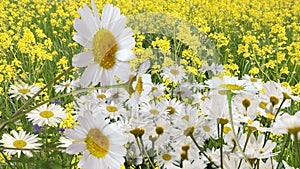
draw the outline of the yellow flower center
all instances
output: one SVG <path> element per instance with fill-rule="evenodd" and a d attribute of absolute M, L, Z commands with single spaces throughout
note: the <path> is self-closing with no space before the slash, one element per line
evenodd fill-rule
<path fill-rule="evenodd" d="M 106 156 L 108 154 L 110 145 L 109 139 L 108 137 L 103 135 L 103 134 L 99 129 L 95 128 L 91 129 L 90 129 L 85 140 L 86 146 L 90 153 L 96 157 L 98 158 L 102 158 Z"/>
<path fill-rule="evenodd" d="M 297 134 L 300 130 L 300 126 L 296 126 L 292 128 L 288 128 L 287 131 L 288 129 L 288 133 L 292 134 L 297 135 Z"/>
<path fill-rule="evenodd" d="M 170 154 L 164 154 L 166 153 L 162 154 L 162 159 L 166 161 L 170 161 L 172 158 Z"/>
<path fill-rule="evenodd" d="M 241 86 L 234 84 L 221 84 L 220 87 L 228 90 L 244 90 L 244 88 L 245 87 Z"/>
<path fill-rule="evenodd" d="M 210 132 L 210 127 L 208 126 L 204 126 L 206 125 L 202 126 L 203 130 L 206 132 Z"/>
<path fill-rule="evenodd" d="M 227 134 L 232 130 L 231 127 L 225 126 L 224 126 L 223 130 L 224 134 Z"/>
<path fill-rule="evenodd" d="M 158 135 L 160 135 L 164 133 L 164 129 L 163 126 L 157 126 L 155 130 Z"/>
<path fill-rule="evenodd" d="M 170 70 L 171 74 L 176 75 L 180 74 L 179 73 L 179 71 L 175 69 L 172 69 Z"/>
<path fill-rule="evenodd" d="M 243 105 L 246 109 L 247 111 L 247 109 L 251 104 L 251 103 L 250 99 L 246 98 L 242 100 L 242 103 Z"/>
<path fill-rule="evenodd" d="M 103 29 L 99 29 L 101 30 L 97 31 L 93 39 L 93 49 L 94 61 L 99 64 L 99 65 L 105 69 L 110 69 L 114 66 L 116 62 L 116 58 L 115 55 L 118 49 L 118 45 L 116 40 L 111 31 Z"/>
<path fill-rule="evenodd" d="M 106 109 L 108 112 L 114 112 L 118 111 L 118 108 L 115 106 L 107 106 Z"/>
<path fill-rule="evenodd" d="M 166 108 L 170 116 L 171 115 L 175 113 L 175 109 L 173 107 L 169 106 Z"/>
<path fill-rule="evenodd" d="M 140 95 L 141 95 L 143 88 L 143 86 L 142 77 L 139 77 L 137 82 L 136 89 L 136 90 L 139 94 Z"/>
<path fill-rule="evenodd" d="M 62 86 L 67 87 L 68 87 L 72 84 L 69 83 L 67 83 Z"/>
<path fill-rule="evenodd" d="M 18 92 L 24 94 L 31 92 L 30 91 L 30 89 L 26 88 L 21 88 L 23 89 L 19 89 Z"/>
<path fill-rule="evenodd" d="M 41 111 L 40 114 L 41 117 L 46 118 L 50 118 L 55 114 L 51 111 L 45 110 L 46 111 Z"/>
<path fill-rule="evenodd" d="M 16 148 L 22 148 L 26 146 L 28 144 L 23 140 L 16 140 L 13 142 L 13 146 Z"/>
<path fill-rule="evenodd" d="M 271 113 L 266 113 L 267 118 L 270 119 L 274 119 L 275 117 L 275 115 Z"/>
<path fill-rule="evenodd" d="M 275 96 L 271 96 L 270 98 L 270 102 L 271 102 L 273 106 L 277 105 L 279 102 L 280 101 L 279 98 L 278 98 Z"/>
<path fill-rule="evenodd" d="M 151 109 L 149 112 L 152 114 L 156 115 L 159 114 L 159 111 L 155 109 Z"/>
<path fill-rule="evenodd" d="M 154 92 L 158 90 L 158 88 L 156 87 L 152 87 L 151 90 L 151 92 Z"/>
<path fill-rule="evenodd" d="M 105 99 L 106 97 L 106 95 L 104 94 L 101 94 L 97 95 L 97 98 L 100 99 Z"/>

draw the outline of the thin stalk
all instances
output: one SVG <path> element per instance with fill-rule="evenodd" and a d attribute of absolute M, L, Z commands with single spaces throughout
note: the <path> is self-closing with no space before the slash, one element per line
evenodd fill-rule
<path fill-rule="evenodd" d="M 300 169 L 300 154 L 299 149 L 298 136 L 297 137 L 298 133 L 299 132 L 297 132 L 293 134 L 294 136 L 295 147 L 296 151 L 295 149 L 296 153 L 296 159 L 297 157 L 296 161 L 298 162 L 298 166 Z"/>
<path fill-rule="evenodd" d="M 242 148 L 241 149 L 241 145 L 239 143 L 236 132 L 235 131 L 233 121 L 232 105 L 232 99 L 233 93 L 231 92 L 227 92 L 227 97 L 229 109 L 230 121 L 231 126 L 232 128 L 234 139 L 236 140 L 236 144 L 238 148 L 238 149 L 241 153 L 243 157 L 247 162 L 249 164 L 251 165 L 249 166 L 252 166 L 248 159 L 247 158 Z"/>
<path fill-rule="evenodd" d="M 221 169 L 225 168 L 223 166 L 223 136 L 224 124 L 221 124 L 221 129 L 220 138 L 219 142 L 220 140 L 220 159 L 221 161 L 220 160 L 221 164 Z"/>
<path fill-rule="evenodd" d="M 146 148 L 145 150 L 145 146 L 144 146 L 142 138 L 140 136 L 140 142 L 143 149 L 144 155 L 147 155 L 145 156 L 149 159 L 150 165 L 151 165 L 153 169 L 155 169 L 155 167 L 148 154 Z"/>
<path fill-rule="evenodd" d="M 51 151 L 59 150 L 63 150 L 67 149 L 63 147 L 49 148 L 35 148 L 37 149 L 29 148 L 20 148 L 8 147 L 0 146 L 0 149 L 5 150 L 5 149 L 10 150 L 22 150 L 26 151 L 24 150 L 31 151 L 46 151 L 44 152 Z"/>
<path fill-rule="evenodd" d="M 210 162 L 211 163 L 213 163 L 211 164 L 218 168 L 220 167 L 216 165 L 211 159 L 203 150 L 196 141 L 193 135 L 190 135 L 191 138 L 194 143 L 198 149 Z"/>
<path fill-rule="evenodd" d="M 243 153 L 245 151 L 250 137 L 251 133 L 252 133 L 250 129 L 249 132 L 248 132 L 245 144 L 243 148 Z M 239 169 L 242 163 L 242 158 L 239 163 L 238 168 Z"/>
<path fill-rule="evenodd" d="M 285 144 L 286 145 L 282 146 L 281 152 L 280 152 L 278 160 L 278 164 L 276 168 L 277 169 L 279 168 L 280 164 L 282 161 L 283 156 L 286 149 L 289 143 L 290 138 L 290 134 L 289 133 L 286 137 Z"/>

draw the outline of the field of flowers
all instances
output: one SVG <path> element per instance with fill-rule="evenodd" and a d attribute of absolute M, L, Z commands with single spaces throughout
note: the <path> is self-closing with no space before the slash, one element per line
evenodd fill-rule
<path fill-rule="evenodd" d="M 1 0 L 0 8 L 0 168 L 25 169 L 31 168 L 64 169 L 82 168 L 87 169 L 132 169 L 136 168 L 147 169 L 212 169 L 216 168 L 233 169 L 261 169 L 300 168 L 300 30 L 300 0 L 145 0 Z"/>

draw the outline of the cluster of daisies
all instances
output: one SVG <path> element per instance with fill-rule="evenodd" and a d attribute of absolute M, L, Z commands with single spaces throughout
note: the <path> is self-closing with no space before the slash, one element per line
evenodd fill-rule
<path fill-rule="evenodd" d="M 236 77 L 222 76 L 214 77 L 203 82 L 191 81 L 182 66 L 174 65 L 162 69 L 157 75 L 163 79 L 167 79 L 171 82 L 167 85 L 158 81 L 154 82 L 147 70 L 151 67 L 151 61 L 147 60 L 139 66 L 138 71 L 130 70 L 129 61 L 135 57 L 132 49 L 135 45 L 132 29 L 126 26 L 126 17 L 120 13 L 120 9 L 109 4 L 105 6 L 100 17 L 94 2 L 92 0 L 92 10 L 86 5 L 78 10 L 82 19 L 75 19 L 74 26 L 76 33 L 73 39 L 87 49 L 83 52 L 73 57 L 73 67 L 82 68 L 83 72 L 79 80 L 67 80 L 53 87 L 57 93 L 71 93 L 77 90 L 85 91 L 74 96 L 74 115 L 78 123 L 72 128 L 65 128 L 61 135 L 59 147 L 65 148 L 63 151 L 69 154 L 78 154 L 82 155 L 77 167 L 90 169 L 103 168 L 119 169 L 122 165 L 155 168 L 180 169 L 178 168 L 199 169 L 208 167 L 223 168 L 277 168 L 280 164 L 287 168 L 292 168 L 284 160 L 276 161 L 274 157 L 282 155 L 279 151 L 275 151 L 277 143 L 271 140 L 271 135 L 277 134 L 290 135 L 297 145 L 300 134 L 300 111 L 296 111 L 292 114 L 282 111 L 291 106 L 292 102 L 299 102 L 300 98 L 292 95 L 291 90 L 276 82 L 264 82 L 249 76 L 244 76 L 241 80 Z M 22 130 L 18 131 L 13 130 L 10 134 L 3 134 L 0 141 L 8 154 L 21 156 L 21 152 L 28 156 L 32 156 L 31 152 L 40 150 L 42 144 L 37 135 L 28 133 Z M 29 112 L 24 116 L 35 126 L 58 126 L 67 115 L 62 105 L 52 103 L 48 105 L 44 104 Z M 36 85 L 23 85 L 11 86 L 10 97 L 18 99 L 23 97 L 26 101 L 41 89 Z M 204 70 L 216 75 L 222 73 L 222 69 L 209 66 Z"/>

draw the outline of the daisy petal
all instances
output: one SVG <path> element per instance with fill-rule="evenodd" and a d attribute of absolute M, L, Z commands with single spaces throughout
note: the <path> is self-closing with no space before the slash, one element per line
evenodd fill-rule
<path fill-rule="evenodd" d="M 93 56 L 92 51 L 88 50 L 90 51 L 83 52 L 76 55 L 72 58 L 72 65 L 75 67 L 84 67 L 88 65 L 88 64 L 92 62 L 94 57 Z"/>

